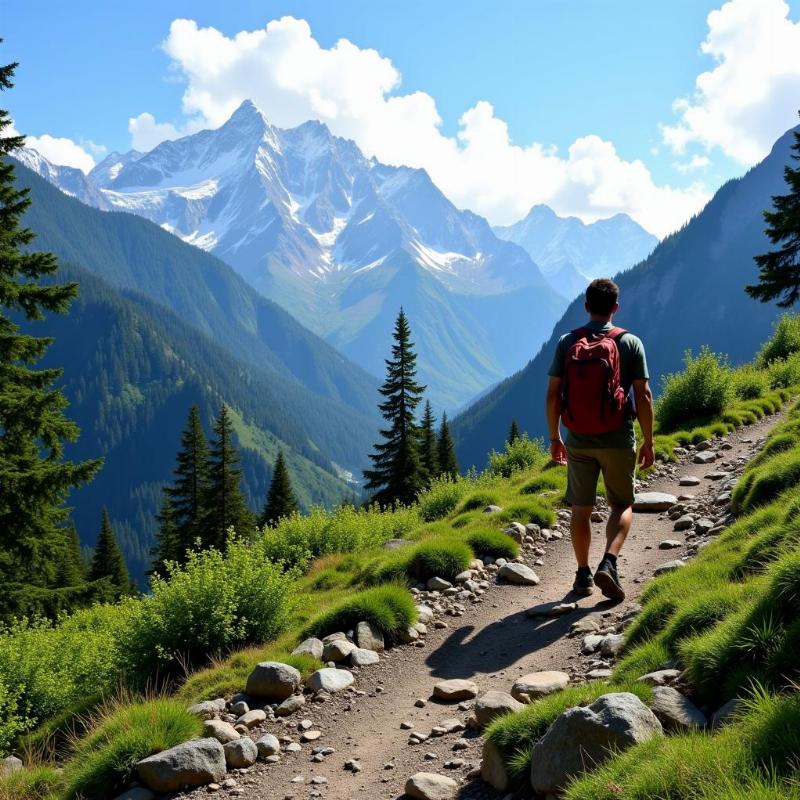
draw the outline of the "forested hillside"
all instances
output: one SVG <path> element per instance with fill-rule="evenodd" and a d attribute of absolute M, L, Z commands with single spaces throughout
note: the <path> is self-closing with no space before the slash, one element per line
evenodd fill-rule
<path fill-rule="evenodd" d="M 777 141 L 768 157 L 742 177 L 725 183 L 702 212 L 681 230 L 665 239 L 643 263 L 616 277 L 621 290 L 621 308 L 614 322 L 638 334 L 645 341 L 652 384 L 657 392 L 662 376 L 680 369 L 685 352 L 706 342 L 715 352 L 726 353 L 735 364 L 751 359 L 759 343 L 767 338 L 779 310 L 773 305 L 757 303 L 745 294 L 744 286 L 756 281 L 757 269 L 752 257 L 770 248 L 764 232 L 763 210 L 771 206 L 771 196 L 785 192 L 784 167 L 790 161 L 791 130 Z M 516 418 L 523 429 L 536 436 L 545 433 L 543 402 L 546 374 L 559 335 L 579 326 L 586 319 L 582 297 L 573 301 L 541 350 L 525 368 L 506 380 L 453 421 L 460 463 L 483 465 L 490 449 L 500 447 L 511 419 Z"/>

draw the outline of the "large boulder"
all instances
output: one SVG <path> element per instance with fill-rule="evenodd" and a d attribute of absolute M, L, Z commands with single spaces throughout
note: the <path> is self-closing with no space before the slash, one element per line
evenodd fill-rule
<path fill-rule="evenodd" d="M 570 678 L 568 674 L 560 671 L 539 671 L 524 675 L 513 684 L 511 691 L 511 696 L 521 703 L 526 704 L 539 697 L 561 690 L 569 684 Z"/>
<path fill-rule="evenodd" d="M 324 645 L 323 656 L 323 661 L 328 662 L 341 662 L 348 659 L 352 651 L 356 649 L 356 645 L 352 642 L 346 639 L 339 639 L 328 642 Z"/>
<path fill-rule="evenodd" d="M 271 702 L 280 702 L 291 696 L 300 684 L 301 680 L 300 672 L 290 665 L 279 662 L 262 662 L 257 664 L 249 676 L 246 685 L 246 693 L 250 696 Z"/>
<path fill-rule="evenodd" d="M 634 502 L 633 510 L 637 512 L 656 512 L 665 511 L 677 503 L 677 499 L 675 495 L 661 492 L 644 492 L 636 494 Z"/>
<path fill-rule="evenodd" d="M 693 728 L 704 728 L 707 723 L 706 715 L 696 707 L 692 701 L 672 687 L 664 686 L 658 686 L 653 689 L 650 707 L 665 729 L 676 732 L 684 732 Z"/>
<path fill-rule="evenodd" d="M 625 750 L 631 746 L 663 734 L 662 726 L 651 710 L 633 693 L 623 692 L 604 694 L 589 706 L 572 708 L 560 714 L 532 750 L 531 783 L 534 791 L 544 794 L 557 794 L 563 790 L 571 778 L 581 774 L 592 765 L 602 762 L 613 752 Z"/>
<path fill-rule="evenodd" d="M 321 640 L 315 637 L 311 637 L 306 639 L 302 642 L 292 651 L 292 655 L 308 655 L 316 659 L 321 660 L 323 655 L 323 644 Z"/>
<path fill-rule="evenodd" d="M 481 767 L 481 778 L 499 792 L 504 793 L 509 791 L 511 787 L 511 782 L 510 777 L 506 769 L 505 762 L 501 753 L 492 742 L 487 740 L 483 744 Z"/>
<path fill-rule="evenodd" d="M 367 650 L 371 650 L 378 653 L 383 652 L 385 648 L 384 636 L 380 629 L 368 621 L 363 621 L 358 623 L 356 628 L 355 637 L 358 647 Z"/>
<path fill-rule="evenodd" d="M 345 669 L 329 668 L 324 668 L 313 673 L 308 680 L 308 686 L 313 691 L 319 691 L 323 690 L 329 693 L 335 693 L 348 687 L 355 681 L 352 673 Z"/>
<path fill-rule="evenodd" d="M 478 693 L 478 687 L 474 682 L 467 680 L 455 679 L 441 681 L 434 685 L 433 694 L 434 697 L 448 702 L 455 702 L 475 698 Z"/>
<path fill-rule="evenodd" d="M 219 720 L 206 720 L 203 725 L 203 734 L 207 737 L 212 737 L 224 745 L 229 742 L 240 738 L 240 734 L 230 723 Z"/>
<path fill-rule="evenodd" d="M 15 772 L 22 770 L 24 766 L 22 760 L 17 757 L 12 755 L 5 758 L 0 762 L 0 777 L 5 777 Z"/>
<path fill-rule="evenodd" d="M 368 649 L 357 647 L 350 652 L 349 658 L 350 665 L 356 667 L 360 667 L 372 665 L 378 663 L 380 659 L 378 652 Z"/>
<path fill-rule="evenodd" d="M 458 788 L 457 782 L 451 778 L 434 773 L 418 772 L 408 779 L 405 786 L 405 794 L 417 800 L 451 800 L 457 796 Z"/>
<path fill-rule="evenodd" d="M 258 758 L 259 752 L 257 745 L 248 737 L 244 737 L 228 743 L 223 746 L 227 766 L 233 769 L 240 768 L 246 768 L 253 765 Z"/>
<path fill-rule="evenodd" d="M 225 753 L 222 744 L 214 738 L 204 738 L 187 742 L 143 759 L 136 764 L 136 770 L 140 779 L 148 788 L 157 793 L 175 792 L 186 786 L 196 787 L 223 780 L 226 773 Z"/>
<path fill-rule="evenodd" d="M 497 573 L 498 577 L 513 584 L 535 586 L 540 582 L 538 575 L 527 565 L 513 562 L 509 562 L 501 566 Z"/>
<path fill-rule="evenodd" d="M 497 717 L 523 709 L 523 704 L 506 692 L 494 690 L 490 690 L 477 699 L 474 708 L 474 713 L 480 727 L 484 727 Z"/>

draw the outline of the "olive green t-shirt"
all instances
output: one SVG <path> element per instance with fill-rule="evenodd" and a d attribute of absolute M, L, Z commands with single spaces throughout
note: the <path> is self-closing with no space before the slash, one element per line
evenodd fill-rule
<path fill-rule="evenodd" d="M 638 337 L 630 333 L 625 333 L 619 340 L 621 384 L 626 393 L 630 392 L 633 380 L 649 379 L 644 346 Z M 619 430 L 608 433 L 594 435 L 574 433 L 568 430 L 565 442 L 568 447 L 579 449 L 584 448 L 635 448 L 636 444 L 633 418 L 631 416 Z M 553 377 L 562 378 L 564 374 L 566 352 L 576 339 L 575 335 L 571 332 L 562 336 L 558 343 L 548 374 Z M 602 332 L 610 330 L 613 326 L 610 322 L 589 321 L 583 327 L 591 331 Z"/>

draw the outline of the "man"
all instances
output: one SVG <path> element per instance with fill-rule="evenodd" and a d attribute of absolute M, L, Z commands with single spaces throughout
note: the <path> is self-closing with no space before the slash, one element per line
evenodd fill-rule
<path fill-rule="evenodd" d="M 613 325 L 612 320 L 619 307 L 619 288 L 611 279 L 596 279 L 587 288 L 585 308 L 591 318 L 583 327 L 561 337 L 550 368 L 546 404 L 551 456 L 557 464 L 567 464 L 568 484 L 566 499 L 571 506 L 571 537 L 578 568 L 573 588 L 576 593 L 589 596 L 596 584 L 606 597 L 622 600 L 626 596 L 618 578 L 617 559 L 631 526 L 637 458 L 634 419 L 638 416 L 644 438 L 638 457 L 639 468 L 647 468 L 654 463 L 653 434 L 653 402 L 643 344 L 639 338 Z M 591 514 L 595 503 L 598 478 L 602 472 L 610 511 L 606 526 L 606 551 L 593 578 L 589 562 L 591 535 Z M 562 420 L 567 430 L 566 444 L 561 438 L 560 426 Z"/>

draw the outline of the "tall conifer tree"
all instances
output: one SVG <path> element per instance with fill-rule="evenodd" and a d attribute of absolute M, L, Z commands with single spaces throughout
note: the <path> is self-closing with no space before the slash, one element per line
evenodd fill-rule
<path fill-rule="evenodd" d="M 130 581 L 125 561 L 113 531 L 107 510 L 104 508 L 102 514 L 101 528 L 93 555 L 89 575 L 89 579 L 93 581 L 108 578 L 115 594 L 125 594 L 130 592 Z"/>
<path fill-rule="evenodd" d="M 22 333 L 12 316 L 32 322 L 43 319 L 43 312 L 65 313 L 77 292 L 77 285 L 41 281 L 57 272 L 57 260 L 51 253 L 29 251 L 34 234 L 19 223 L 29 204 L 28 191 L 15 188 L 14 168 L 6 156 L 24 144 L 23 136 L 3 136 L 10 123 L 8 112 L 0 109 L 0 583 L 12 581 L 47 587 L 58 581 L 59 563 L 65 551 L 64 528 L 69 512 L 64 506 L 69 490 L 91 479 L 102 462 L 98 460 L 75 463 L 63 460 L 64 442 L 77 439 L 78 427 L 65 416 L 66 398 L 52 386 L 62 372 L 58 369 L 34 369 L 34 364 L 42 357 L 52 340 Z M 12 88 L 16 63 L 0 67 L 0 91 Z"/>
<path fill-rule="evenodd" d="M 745 287 L 748 294 L 764 303 L 778 298 L 778 307 L 788 307 L 794 305 L 800 297 L 800 168 L 787 165 L 784 170 L 784 176 L 790 190 L 788 194 L 772 197 L 773 210 L 763 212 L 767 224 L 766 233 L 772 244 L 779 246 L 770 253 L 754 256 L 759 269 L 759 284 Z M 795 130 L 792 159 L 800 162 L 800 132 Z"/>
<path fill-rule="evenodd" d="M 85 584 L 87 575 L 87 565 L 81 547 L 77 530 L 73 524 L 64 530 L 65 540 L 64 554 L 59 566 L 58 587 L 78 587 Z"/>
<path fill-rule="evenodd" d="M 208 485 L 204 501 L 205 514 L 201 526 L 201 539 L 204 546 L 212 546 L 222 550 L 226 543 L 227 529 L 232 526 L 238 534 L 248 535 L 255 523 L 253 515 L 247 507 L 241 488 L 241 472 L 239 468 L 239 456 L 233 444 L 234 434 L 230 413 L 224 403 L 214 424 L 214 438 L 210 449 Z"/>
<path fill-rule="evenodd" d="M 440 475 L 449 477 L 454 480 L 460 476 L 460 470 L 454 444 L 447 419 L 446 413 L 443 413 L 442 420 L 439 431 L 437 446 L 439 463 Z"/>
<path fill-rule="evenodd" d="M 282 451 L 279 451 L 275 465 L 272 480 L 268 492 L 264 508 L 259 519 L 259 526 L 274 525 L 281 519 L 290 516 L 299 510 L 297 501 L 292 487 L 287 465 Z"/>
<path fill-rule="evenodd" d="M 508 444 L 512 444 L 521 437 L 519 427 L 515 418 L 512 421 L 510 430 L 508 438 Z"/>
<path fill-rule="evenodd" d="M 158 528 L 155 542 L 150 552 L 151 565 L 147 575 L 157 575 L 164 578 L 167 573 L 166 566 L 167 562 L 182 562 L 185 556 L 185 550 L 180 550 L 176 530 L 176 526 L 172 510 L 171 501 L 165 489 L 160 511 L 157 516 Z"/>
<path fill-rule="evenodd" d="M 372 499 L 383 506 L 412 503 L 425 485 L 425 476 L 419 452 L 419 437 L 415 419 L 415 411 L 426 387 L 416 383 L 416 356 L 407 319 L 402 307 L 395 322 L 392 356 L 386 360 L 386 378 L 380 391 L 385 400 L 379 404 L 380 411 L 389 424 L 388 428 L 379 430 L 383 441 L 376 444 L 370 458 L 373 463 L 373 469 L 365 470 L 366 490 L 377 490 Z"/>
<path fill-rule="evenodd" d="M 437 446 L 437 440 L 435 428 L 435 420 L 430 401 L 426 401 L 420 432 L 420 450 L 422 463 L 428 483 L 439 475 L 439 464 Z"/>

